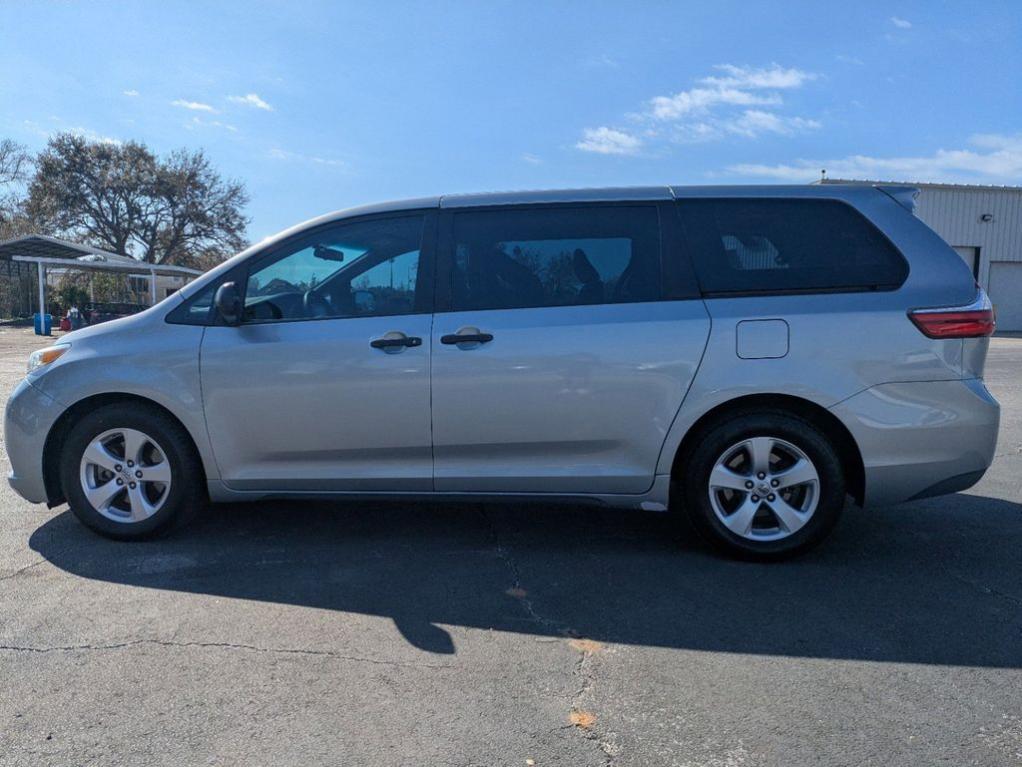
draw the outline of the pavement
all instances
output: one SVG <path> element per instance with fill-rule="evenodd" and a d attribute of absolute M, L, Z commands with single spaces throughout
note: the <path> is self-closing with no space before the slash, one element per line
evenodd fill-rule
<path fill-rule="evenodd" d="M 30 505 L 0 486 L 0 765 L 340 765 L 732 767 L 815 765 L 1022 765 L 1022 338 L 993 338 L 987 370 L 988 386 L 1004 408 L 997 458 L 982 483 L 965 493 L 866 512 L 851 506 L 828 543 L 797 561 L 767 566 L 719 559 L 696 540 L 675 543 L 661 514 L 547 506 L 282 503 L 214 507 L 197 523 L 157 542 L 113 543 L 87 532 L 66 509 Z M 5 398 L 23 374 L 25 355 L 43 342 L 25 331 L 0 328 L 0 394 Z"/>

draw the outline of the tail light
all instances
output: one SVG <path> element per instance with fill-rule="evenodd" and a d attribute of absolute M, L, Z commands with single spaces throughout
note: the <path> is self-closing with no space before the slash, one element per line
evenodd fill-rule
<path fill-rule="evenodd" d="M 940 339 L 951 339 L 985 337 L 992 335 L 996 327 L 995 311 L 985 291 L 979 289 L 977 299 L 971 304 L 963 306 L 913 310 L 907 315 L 922 333 L 931 338 Z"/>

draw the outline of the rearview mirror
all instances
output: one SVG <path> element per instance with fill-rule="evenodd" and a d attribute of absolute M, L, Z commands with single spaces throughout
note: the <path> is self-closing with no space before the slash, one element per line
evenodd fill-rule
<path fill-rule="evenodd" d="M 314 256 L 317 258 L 330 261 L 343 262 L 345 258 L 345 255 L 343 251 L 334 249 L 323 245 L 316 245 L 314 248 Z"/>
<path fill-rule="evenodd" d="M 224 282 L 217 290 L 214 297 L 214 306 L 225 323 L 232 326 L 240 323 L 243 309 L 240 294 L 234 282 Z"/>

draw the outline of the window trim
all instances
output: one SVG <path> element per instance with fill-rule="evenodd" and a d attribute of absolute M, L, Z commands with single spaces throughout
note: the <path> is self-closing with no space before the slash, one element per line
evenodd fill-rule
<path fill-rule="evenodd" d="M 225 282 L 235 282 L 243 304 L 246 297 L 248 278 L 252 271 L 280 256 L 282 250 L 292 249 L 296 245 L 307 239 L 314 239 L 323 232 L 342 226 L 370 221 L 385 220 L 419 217 L 422 221 L 419 262 L 415 292 L 415 306 L 412 312 L 386 315 L 378 314 L 354 317 L 289 318 L 243 321 L 236 327 L 301 322 L 314 322 L 335 320 L 364 319 L 371 317 L 390 317 L 413 316 L 432 313 L 435 288 L 435 266 L 437 235 L 437 208 L 414 208 L 406 210 L 372 214 L 336 219 L 299 232 L 250 256 L 212 283 L 214 292 Z M 166 322 L 173 324 L 191 324 L 197 326 L 227 326 L 218 315 L 212 302 L 205 321 L 198 323 L 184 323 L 173 315 L 187 315 L 187 308 L 206 292 L 202 289 L 167 314 Z M 419 289 L 420 283 L 425 289 Z"/>
<path fill-rule="evenodd" d="M 440 210 L 434 291 L 434 313 L 501 311 L 517 311 L 533 309 L 567 309 L 582 306 L 605 306 L 660 302 L 681 299 L 666 297 L 665 251 L 676 242 L 665 224 L 665 206 L 672 206 L 674 201 L 646 200 L 605 201 L 552 203 L 548 202 L 487 205 L 446 208 Z M 562 210 L 591 211 L 599 208 L 625 209 L 630 208 L 646 208 L 654 210 L 657 216 L 658 264 L 658 276 L 660 288 L 660 297 L 645 301 L 619 302 L 592 304 L 569 304 L 553 306 L 546 305 L 489 309 L 453 308 L 452 276 L 455 258 L 454 220 L 457 215 L 464 214 L 532 210 Z M 693 298 L 699 298 L 697 286 L 693 279 Z"/>
<path fill-rule="evenodd" d="M 780 196 L 742 195 L 738 196 L 705 196 L 678 198 L 673 202 L 680 240 L 680 245 L 693 270 L 702 297 L 706 299 L 798 295 L 815 295 L 893 292 L 901 289 L 909 277 L 911 270 L 910 262 L 882 228 L 875 223 L 861 210 L 846 200 L 835 197 L 794 197 Z M 706 290 L 703 286 L 703 281 L 699 272 L 693 246 L 682 211 L 682 205 L 706 202 L 730 202 L 734 201 L 757 202 L 819 202 L 836 203 L 848 209 L 866 226 L 883 239 L 904 267 L 903 278 L 896 284 L 881 284 L 827 287 L 783 288 Z"/>

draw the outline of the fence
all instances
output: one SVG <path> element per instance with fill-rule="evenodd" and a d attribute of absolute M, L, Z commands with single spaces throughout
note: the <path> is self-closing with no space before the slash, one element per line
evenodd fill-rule
<path fill-rule="evenodd" d="M 37 294 L 36 268 L 31 264 L 16 262 L 6 259 L 0 259 L 0 320 L 30 317 L 37 308 L 38 299 Z"/>

